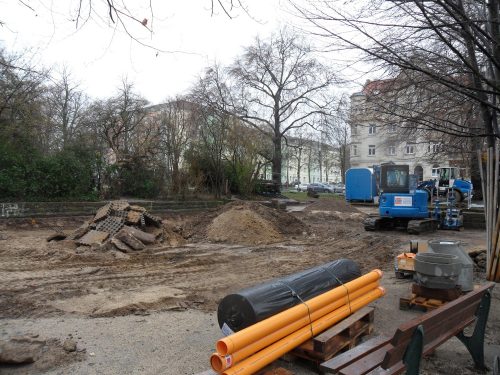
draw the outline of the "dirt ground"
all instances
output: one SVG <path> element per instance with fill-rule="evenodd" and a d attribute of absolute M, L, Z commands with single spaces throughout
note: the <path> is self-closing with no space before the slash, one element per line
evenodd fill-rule
<path fill-rule="evenodd" d="M 8 369 L 11 374 L 50 373 L 137 373 L 192 374 L 205 370 L 215 341 L 220 337 L 215 313 L 219 301 L 230 292 L 340 258 L 349 258 L 358 262 L 364 272 L 378 267 L 386 272 L 383 282 L 388 292 L 384 298 L 374 303 L 377 307 L 375 332 L 392 333 L 398 324 L 415 316 L 416 312 L 398 310 L 398 298 L 409 293 L 410 281 L 396 279 L 393 272 L 394 256 L 407 248 L 410 239 L 416 238 L 403 232 L 365 232 L 361 223 L 367 209 L 349 206 L 342 200 L 318 200 L 301 211 L 288 213 L 275 211 L 255 203 L 248 204 L 236 202 L 221 208 L 199 213 L 163 215 L 169 223 L 179 227 L 187 243 L 177 247 L 160 244 L 153 245 L 144 250 L 125 254 L 117 251 L 97 250 L 77 251 L 73 241 L 46 242 L 45 238 L 53 233 L 54 225 L 70 232 L 88 218 L 12 220 L 0 222 L 0 340 L 21 334 L 39 334 L 48 339 L 55 338 L 62 340 L 70 333 L 80 339 L 78 360 L 67 358 L 66 362 L 59 357 L 41 370 L 32 365 Z M 467 367 L 461 373 L 474 373 L 465 350 L 457 340 L 451 340 L 423 365 L 426 373 L 455 374 L 458 366 Z M 500 290 L 496 287 L 490 314 L 486 344 L 486 359 L 491 361 L 494 354 L 500 354 Z M 439 238 L 459 239 L 468 250 L 485 248 L 483 231 L 466 230 L 462 232 L 438 232 L 422 236 L 426 239 Z M 312 370 L 300 362 L 282 364 L 297 374 L 313 374 Z M 110 355 L 114 348 L 121 348 L 117 361 L 96 360 Z M 130 364 L 126 352 L 141 352 L 141 358 Z M 476 274 L 476 283 L 484 282 L 484 275 Z M 462 361 L 448 361 L 459 353 Z M 137 340 L 130 340 L 130 331 L 137 335 Z M 186 350 L 178 352 L 190 340 Z M 192 327 L 199 334 L 193 338 Z"/>

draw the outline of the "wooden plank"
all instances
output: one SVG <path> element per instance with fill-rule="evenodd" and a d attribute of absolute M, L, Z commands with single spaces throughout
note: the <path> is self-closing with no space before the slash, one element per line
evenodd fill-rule
<path fill-rule="evenodd" d="M 388 350 L 392 348 L 392 345 L 389 343 L 380 348 L 360 358 L 356 361 L 345 367 L 341 369 L 338 373 L 342 375 L 363 375 L 381 365 Z"/>
<path fill-rule="evenodd" d="M 455 314 L 445 319 L 438 325 L 428 326 L 426 327 L 425 321 L 421 323 L 424 327 L 424 351 L 429 352 L 451 337 L 454 336 L 475 320 L 474 315 L 477 306 L 473 305 L 465 310 L 456 312 Z M 386 369 L 390 368 L 402 359 L 413 334 L 412 331 L 410 336 L 402 338 L 398 341 L 391 341 L 393 347 L 387 353 L 381 366 Z"/>
<path fill-rule="evenodd" d="M 363 356 L 372 352 L 388 344 L 391 338 L 386 336 L 378 336 L 358 345 L 352 349 L 337 356 L 325 362 L 320 365 L 320 370 L 326 373 L 335 373 L 354 362 Z"/>
<path fill-rule="evenodd" d="M 393 366 L 389 369 L 384 369 L 380 366 L 369 372 L 367 375 L 392 375 L 401 374 L 405 372 L 406 368 L 402 361 Z"/>
<path fill-rule="evenodd" d="M 486 291 L 494 286 L 494 283 L 487 283 L 453 301 L 449 302 L 441 308 L 432 311 L 422 316 L 417 317 L 401 325 L 398 329 L 393 339 L 393 345 L 398 343 L 402 337 L 410 338 L 415 327 L 425 322 L 425 325 L 430 326 L 441 323 L 440 322 L 454 312 L 460 311 L 474 303 L 479 303 L 483 295 Z"/>
<path fill-rule="evenodd" d="M 330 352 L 337 346 L 339 341 L 345 341 L 345 338 L 349 339 L 367 327 L 373 321 L 374 311 L 374 307 L 365 307 L 348 317 L 313 339 L 314 350 L 324 353 Z"/>

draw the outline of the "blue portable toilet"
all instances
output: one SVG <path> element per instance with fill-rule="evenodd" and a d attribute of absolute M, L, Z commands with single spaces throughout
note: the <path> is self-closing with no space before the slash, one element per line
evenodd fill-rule
<path fill-rule="evenodd" d="M 373 202 L 375 197 L 378 195 L 376 179 L 376 176 L 371 168 L 351 168 L 346 171 L 345 186 L 345 197 L 347 202 Z"/>

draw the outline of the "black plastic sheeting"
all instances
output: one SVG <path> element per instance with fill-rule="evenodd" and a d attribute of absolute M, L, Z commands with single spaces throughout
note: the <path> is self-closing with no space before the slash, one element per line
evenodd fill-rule
<path fill-rule="evenodd" d="M 307 300 L 354 279 L 362 275 L 360 269 L 356 262 L 346 259 L 340 259 L 304 271 L 238 291 L 223 298 L 218 307 L 218 324 L 226 335 L 231 332 L 227 330 L 227 326 L 234 332 L 238 331 Z"/>

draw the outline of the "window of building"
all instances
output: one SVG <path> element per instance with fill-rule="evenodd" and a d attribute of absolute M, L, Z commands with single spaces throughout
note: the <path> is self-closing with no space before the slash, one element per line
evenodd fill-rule
<path fill-rule="evenodd" d="M 372 125 L 374 124 L 370 125 L 369 126 L 368 133 L 371 135 L 376 134 L 376 125 Z"/>
<path fill-rule="evenodd" d="M 370 156 L 374 156 L 375 154 L 375 145 L 369 145 L 368 151 L 368 155 Z"/>
<path fill-rule="evenodd" d="M 405 149 L 405 153 L 408 154 L 414 154 L 415 152 L 415 145 L 413 144 L 407 144 Z"/>
<path fill-rule="evenodd" d="M 388 132 L 391 133 L 396 133 L 397 129 L 396 125 L 394 124 L 389 124 L 388 127 Z"/>
<path fill-rule="evenodd" d="M 352 155 L 354 156 L 358 156 L 358 149 L 357 145 L 352 145 Z"/>
<path fill-rule="evenodd" d="M 437 178 L 439 174 L 438 172 L 439 170 L 439 165 L 435 164 L 434 164 L 431 170 L 432 179 L 433 178 Z"/>
<path fill-rule="evenodd" d="M 390 145 L 389 147 L 388 145 L 388 155 L 392 156 L 396 155 L 396 147 L 394 145 Z"/>
<path fill-rule="evenodd" d="M 436 153 L 440 151 L 441 149 L 441 145 L 438 143 L 430 143 L 428 147 L 428 152 Z"/>
<path fill-rule="evenodd" d="M 353 135 L 357 135 L 358 133 L 358 129 L 357 125 L 352 125 L 351 128 L 351 134 Z"/>

